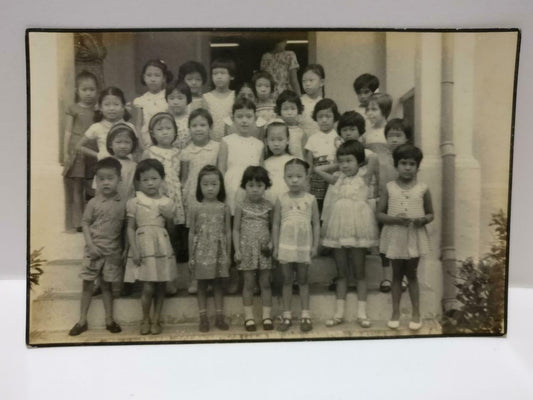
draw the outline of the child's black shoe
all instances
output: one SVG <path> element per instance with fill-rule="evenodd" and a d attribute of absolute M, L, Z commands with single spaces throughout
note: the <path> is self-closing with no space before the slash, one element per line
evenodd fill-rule
<path fill-rule="evenodd" d="M 120 325 L 114 321 L 113 320 L 110 324 L 106 324 L 106 328 L 109 332 L 114 333 L 119 333 L 122 331 Z"/>
<path fill-rule="evenodd" d="M 209 330 L 209 323 L 208 319 L 206 315 L 202 315 L 200 316 L 199 331 L 202 332 L 208 332 Z"/>
<path fill-rule="evenodd" d="M 217 315 L 215 321 L 215 325 L 218 329 L 223 330 L 227 330 L 229 329 L 229 325 L 225 322 L 224 317 L 223 315 Z"/>
<path fill-rule="evenodd" d="M 88 327 L 88 324 L 86 323 L 82 325 L 81 325 L 78 323 L 77 322 L 69 332 L 69 335 L 72 336 L 77 336 L 86 331 L 87 331 Z"/>

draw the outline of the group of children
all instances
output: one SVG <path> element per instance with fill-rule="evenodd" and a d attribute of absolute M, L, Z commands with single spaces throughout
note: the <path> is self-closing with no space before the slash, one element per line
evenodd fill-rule
<path fill-rule="evenodd" d="M 120 89 L 111 86 L 99 92 L 95 76 L 83 71 L 76 79 L 76 103 L 67 112 L 65 158 L 65 185 L 68 199 L 73 199 L 67 220 L 84 234 L 86 244 L 82 274 L 83 284 L 80 318 L 68 334 L 76 336 L 87 330 L 87 314 L 91 300 L 94 280 L 100 278 L 107 330 L 115 334 L 122 330 L 113 317 L 113 298 L 119 295 L 123 282 L 142 281 L 140 334 L 158 334 L 162 332 L 161 313 L 166 293 L 176 293 L 177 263 L 187 261 L 192 277 L 189 293 L 197 293 L 201 332 L 208 332 L 207 301 L 208 288 L 212 288 L 216 312 L 215 327 L 227 331 L 223 308 L 223 283 L 235 268 L 243 275 L 242 293 L 246 331 L 257 330 L 252 305 L 255 284 L 259 282 L 262 304 L 261 324 L 264 330 L 273 330 L 272 301 L 272 270 L 279 267 L 283 276 L 282 293 L 283 308 L 278 329 L 285 332 L 292 326 L 292 287 L 295 273 L 301 303 L 300 328 L 303 333 L 312 330 L 308 276 L 311 259 L 327 248 L 337 263 L 336 308 L 325 325 L 334 326 L 343 323 L 349 271 L 355 269 L 358 299 L 358 322 L 363 328 L 372 325 L 366 311 L 367 288 L 364 258 L 377 247 L 384 261 L 391 260 L 393 312 L 388 327 L 398 329 L 402 278 L 407 277 L 413 312 L 409 327 L 415 331 L 421 327 L 417 273 L 418 260 L 429 251 L 429 240 L 425 227 L 434 217 L 428 187 L 416 180 L 423 153 L 412 144 L 412 131 L 400 118 L 387 121 L 393 103 L 390 96 L 378 92 L 379 80 L 368 73 L 355 79 L 354 88 L 365 114 L 351 110 L 340 115 L 335 101 L 324 97 L 325 70 L 319 64 L 307 65 L 302 76 L 303 96 L 288 88 L 279 92 L 274 77 L 264 69 L 255 74 L 250 84 L 244 84 L 236 93 L 229 88 L 235 76 L 235 62 L 219 58 L 212 62 L 210 74 L 214 90 L 201 94 L 208 75 L 201 63 L 190 61 L 180 66 L 176 81 L 163 60 L 148 60 L 142 71 L 141 81 L 148 90 L 129 105 Z M 96 193 L 84 206 L 85 180 Z M 86 158 L 97 160 L 90 174 L 84 163 Z"/>

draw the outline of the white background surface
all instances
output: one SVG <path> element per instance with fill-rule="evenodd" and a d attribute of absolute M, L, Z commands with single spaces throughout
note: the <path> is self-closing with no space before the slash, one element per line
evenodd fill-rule
<path fill-rule="evenodd" d="M 203 399 L 248 397 L 286 399 L 403 398 L 464 399 L 529 399 L 533 398 L 533 349 L 531 345 L 533 290 L 512 289 L 510 300 L 508 338 L 460 338 L 251 344 L 61 348 L 27 350 L 24 346 L 24 284 L 20 281 L 0 281 L 0 383 L 0 399 L 69 398 L 86 399 L 133 399 L 194 397 Z M 0 76 L 2 80 L 0 100 L 0 119 L 2 151 L 0 158 L 1 197 L 0 279 L 22 279 L 25 271 L 26 203 L 26 113 L 24 29 L 31 27 L 93 28 L 130 27 L 259 27 L 285 26 L 318 27 L 475 28 L 517 27 L 522 29 L 522 46 L 519 71 L 513 181 L 510 285 L 533 287 L 533 276 L 530 251 L 533 221 L 530 204 L 533 191 L 530 156 L 533 150 L 532 75 L 533 4 L 530 0 L 412 1 L 292 1 L 280 0 L 264 2 L 261 8 L 251 0 L 217 2 L 200 0 L 156 2 L 124 0 L 75 2 L 63 0 L 40 2 L 2 2 L 0 14 Z"/>

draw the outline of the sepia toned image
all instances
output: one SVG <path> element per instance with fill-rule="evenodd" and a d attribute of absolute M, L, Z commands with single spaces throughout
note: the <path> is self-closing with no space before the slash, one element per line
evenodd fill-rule
<path fill-rule="evenodd" d="M 33 346 L 138 343 L 268 341 L 493 335 L 506 334 L 509 212 L 515 91 L 520 35 L 517 30 L 466 31 L 250 30 L 27 31 L 29 141 L 27 344 Z"/>

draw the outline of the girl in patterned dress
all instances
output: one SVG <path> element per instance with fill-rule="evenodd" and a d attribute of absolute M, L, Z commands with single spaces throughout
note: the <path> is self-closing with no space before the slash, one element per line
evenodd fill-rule
<path fill-rule="evenodd" d="M 173 82 L 165 89 L 167 104 L 168 102 L 168 112 L 173 115 L 177 126 L 177 137 L 173 144 L 173 145 L 182 151 L 190 142 L 190 135 L 188 126 L 189 114 L 189 110 L 188 106 L 191 102 L 192 96 L 190 88 L 183 82 Z"/>
<path fill-rule="evenodd" d="M 190 258 L 189 264 L 194 277 L 198 282 L 198 292 L 197 296 L 200 318 L 199 331 L 204 332 L 209 331 L 209 322 L 207 316 L 207 286 L 211 282 L 213 289 L 216 316 L 215 325 L 218 329 L 225 330 L 230 328 L 224 320 L 223 305 L 223 289 L 222 284 L 223 278 L 229 277 L 230 254 L 231 248 L 231 224 L 229 207 L 224 203 L 225 197 L 224 181 L 221 173 L 214 165 L 206 165 L 201 170 L 198 177 L 196 197 L 199 204 L 190 212 L 189 249 Z"/>
<path fill-rule="evenodd" d="M 433 221 L 434 215 L 430 192 L 426 184 L 417 181 L 418 170 L 423 157 L 421 150 L 411 144 L 403 144 L 395 149 L 393 153 L 394 165 L 398 173 L 397 179 L 388 183 L 379 200 L 377 211 L 377 218 L 384 226 L 381 234 L 380 249 L 391 261 L 393 270 L 392 297 L 393 310 L 391 320 L 388 321 L 388 328 L 397 329 L 400 324 L 400 302 L 402 293 L 401 284 L 404 275 L 408 280 L 408 289 L 412 307 L 412 316 L 408 329 L 415 330 L 421 329 L 422 324 L 419 301 L 419 287 L 417 275 L 417 269 L 420 257 L 426 255 L 429 251 L 429 240 L 426 225 Z"/>
<path fill-rule="evenodd" d="M 280 40 L 275 43 L 272 51 L 264 53 L 262 56 L 260 64 L 260 70 L 269 72 L 273 77 L 275 82 L 274 93 L 274 98 L 283 91 L 288 89 L 293 91 L 300 95 L 300 89 L 297 74 L 299 67 L 298 61 L 296 55 L 293 51 L 286 50 L 287 40 Z"/>
<path fill-rule="evenodd" d="M 305 332 L 310 331 L 312 327 L 309 305 L 309 294 L 308 271 L 311 260 L 317 253 L 319 238 L 319 216 L 317 203 L 315 197 L 305 191 L 307 177 L 309 166 L 306 162 L 299 159 L 294 158 L 285 164 L 284 178 L 289 188 L 289 192 L 285 193 L 279 197 L 275 204 L 272 234 L 273 240 L 273 255 L 280 263 L 283 274 L 283 287 L 282 291 L 283 307 L 282 321 L 279 330 L 287 331 L 292 324 L 292 314 L 291 309 L 292 295 L 293 271 L 296 267 L 300 294 L 301 308 L 300 331 Z"/>
<path fill-rule="evenodd" d="M 261 118 L 268 123 L 268 122 L 276 117 L 274 110 L 275 104 L 273 100 L 273 94 L 275 86 L 275 82 L 271 74 L 265 71 L 259 71 L 252 76 L 252 88 L 256 99 L 256 114 L 258 118 Z"/>
<path fill-rule="evenodd" d="M 123 123 L 117 123 L 110 129 L 107 139 L 107 149 L 109 153 L 121 163 L 121 182 L 119 183 L 118 190 L 119 195 L 125 200 L 134 197 L 135 193 L 134 180 L 134 176 L 137 164 L 131 157 L 138 144 L 138 140 L 132 127 Z"/>
<path fill-rule="evenodd" d="M 374 213 L 368 202 L 369 183 L 374 173 L 366 168 L 366 159 L 363 145 L 354 139 L 340 145 L 336 153 L 337 163 L 339 171 L 333 174 L 327 172 L 330 166 L 320 166 L 315 168 L 315 172 L 330 184 L 322 215 L 324 221 L 322 229 L 323 233 L 322 244 L 326 247 L 333 248 L 333 252 L 336 263 L 338 276 L 336 284 L 337 299 L 335 315 L 326 322 L 326 326 L 333 326 L 343 323 L 346 295 L 348 270 L 353 262 L 357 279 L 358 309 L 358 323 L 365 328 L 370 327 L 370 321 L 367 316 L 366 311 L 367 289 L 365 261 L 367 249 L 378 245 L 378 228 Z"/>
<path fill-rule="evenodd" d="M 262 308 L 262 324 L 264 330 L 273 330 L 273 323 L 271 316 L 272 300 L 271 283 L 270 285 L 272 264 L 271 256 L 272 250 L 271 232 L 273 204 L 264 198 L 265 190 L 271 186 L 271 182 L 265 169 L 259 166 L 250 166 L 245 171 L 242 178 L 241 186 L 246 192 L 246 196 L 243 202 L 236 207 L 233 229 L 233 237 L 235 252 L 234 258 L 238 269 L 243 272 L 244 281 L 242 294 L 243 298 L 245 321 L 244 325 L 247 331 L 255 331 L 256 327 L 253 315 L 253 293 L 255 284 L 256 272 L 259 276 L 259 283 L 261 288 Z"/>
<path fill-rule="evenodd" d="M 203 107 L 202 89 L 207 82 L 207 73 L 204 65 L 196 61 L 191 60 L 180 65 L 178 72 L 178 81 L 186 83 L 190 89 L 192 95 L 192 99 L 188 107 L 188 112 L 191 113 L 195 109 Z"/>
<path fill-rule="evenodd" d="M 163 166 L 158 160 L 148 159 L 138 163 L 135 173 L 135 180 L 138 184 L 139 190 L 134 197 L 127 202 L 127 233 L 129 248 L 129 253 L 124 280 L 129 283 L 138 280 L 143 281 L 143 289 L 141 299 L 143 318 L 140 330 L 141 334 L 160 334 L 162 330 L 160 318 L 165 296 L 165 287 L 166 283 L 175 279 L 177 275 L 176 263 L 174 254 L 165 225 L 173 220 L 174 214 L 174 204 L 171 199 L 161 194 L 160 188 L 165 177 L 165 171 Z M 149 319 L 152 303 L 154 303 L 153 319 Z"/>
<path fill-rule="evenodd" d="M 299 125 L 299 120 L 303 110 L 303 106 L 300 99 L 294 91 L 285 90 L 280 94 L 276 100 L 276 104 L 275 111 L 283 120 L 287 124 L 289 132 L 289 153 L 298 158 L 304 160 L 304 147 L 306 143 L 306 137 L 303 130 Z"/>

